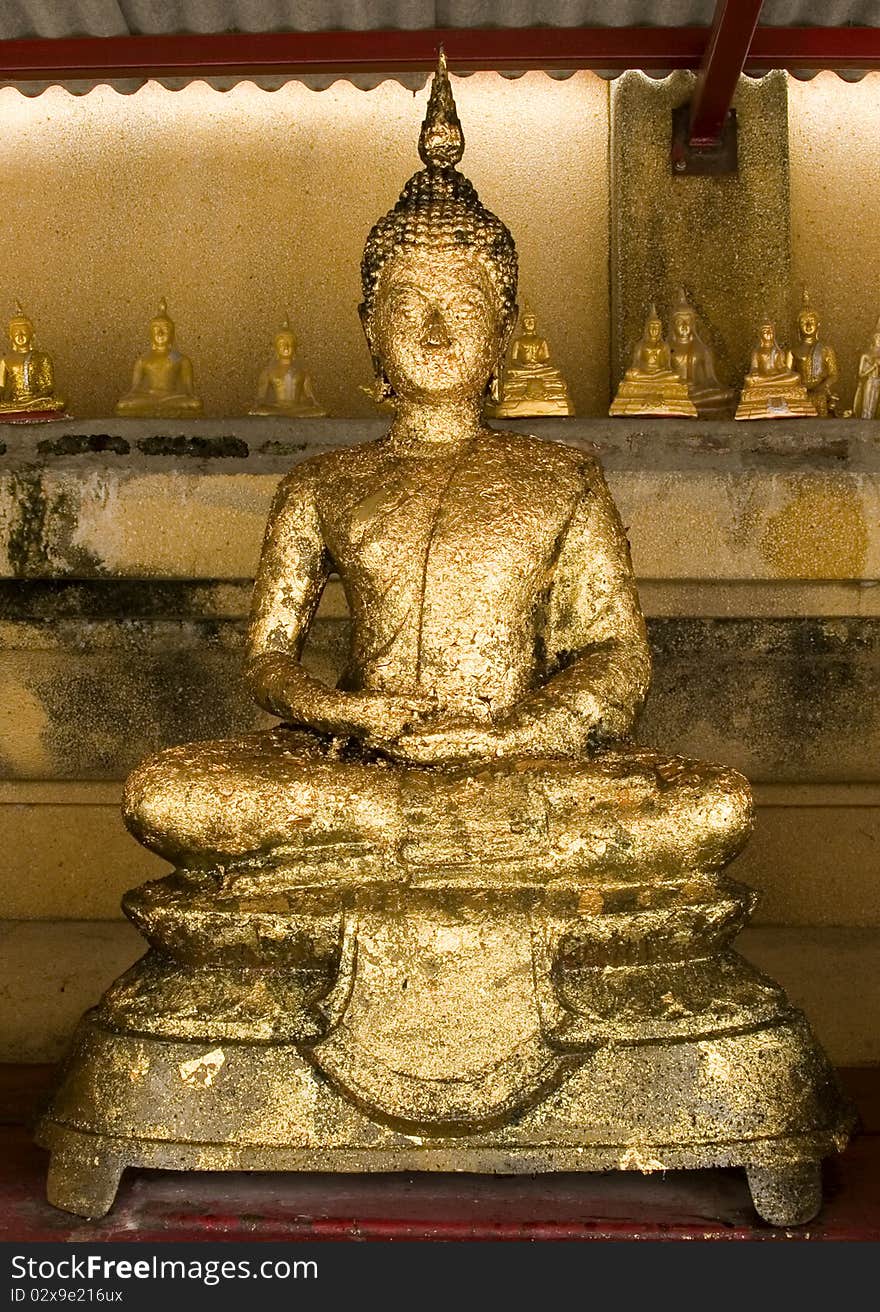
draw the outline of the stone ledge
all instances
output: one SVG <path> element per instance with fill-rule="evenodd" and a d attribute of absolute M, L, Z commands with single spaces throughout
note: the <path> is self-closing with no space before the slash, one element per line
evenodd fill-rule
<path fill-rule="evenodd" d="M 757 423 L 551 419 L 509 425 L 599 453 L 630 534 L 637 576 L 650 580 L 830 580 L 880 580 L 880 445 L 872 424 L 841 420 Z M 2 433 L 8 452 L 0 460 L 0 577 L 243 579 L 254 576 L 267 511 L 278 479 L 296 460 L 380 435 L 388 421 L 318 420 L 293 422 L 237 419 L 178 422 L 162 430 L 170 439 L 246 443 L 248 457 L 147 456 L 134 449 L 144 434 L 162 435 L 154 421 L 74 421 L 51 426 L 52 441 L 123 438 L 133 449 L 126 455 L 103 452 L 53 456 L 36 451 L 47 429 Z"/>

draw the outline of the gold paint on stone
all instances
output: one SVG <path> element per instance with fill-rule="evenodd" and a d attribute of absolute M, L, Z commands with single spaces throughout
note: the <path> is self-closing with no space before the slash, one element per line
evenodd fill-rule
<path fill-rule="evenodd" d="M 281 483 L 268 523 L 253 603 L 246 668 L 258 703 L 282 721 L 273 731 L 171 748 L 145 761 L 127 780 L 123 814 L 135 837 L 178 869 L 127 894 L 123 908 L 152 947 L 82 1021 L 38 1138 L 52 1152 L 47 1195 L 57 1206 L 92 1217 L 107 1212 L 126 1164 L 183 1169 L 547 1171 L 745 1166 L 758 1211 L 778 1224 L 795 1224 L 816 1214 L 821 1157 L 844 1146 L 852 1116 L 810 1031 L 779 989 L 730 949 L 755 897 L 720 873 L 746 842 L 753 821 L 749 785 L 733 770 L 631 746 L 629 734 L 647 691 L 651 663 L 625 535 L 596 460 L 577 449 L 485 427 L 480 416 L 485 387 L 516 323 L 517 256 L 510 233 L 453 165 L 463 143 L 441 62 L 420 144 L 425 167 L 409 180 L 395 208 L 372 228 L 363 256 L 361 317 L 370 352 L 395 395 L 395 416 L 384 438 L 319 455 L 296 466 Z M 335 688 L 308 674 L 299 657 L 331 569 L 340 575 L 353 620 L 348 667 Z"/>
<path fill-rule="evenodd" d="M 49 355 L 37 349 L 34 342 L 34 325 L 17 302 L 17 312 L 8 324 L 9 349 L 0 359 L 0 418 L 3 422 L 28 421 L 63 417 L 65 407 L 63 398 L 56 394 L 53 362 Z"/>
<path fill-rule="evenodd" d="M 797 321 L 797 338 L 792 352 L 794 365 L 819 417 L 826 418 L 836 416 L 839 398 L 834 390 L 838 380 L 837 356 L 832 348 L 819 340 L 821 321 L 808 290 L 804 286 L 801 306 Z"/>
<path fill-rule="evenodd" d="M 252 415 L 278 415 L 290 417 L 320 417 L 326 414 L 317 401 L 311 376 L 302 367 L 296 357 L 297 340 L 286 314 L 282 327 L 275 337 L 274 342 L 276 357 L 262 372 L 258 384 L 256 404 L 248 412 Z"/>
<path fill-rule="evenodd" d="M 116 403 L 115 412 L 118 416 L 168 418 L 196 417 L 202 414 L 202 400 L 195 395 L 192 361 L 175 347 L 175 325 L 168 313 L 165 298 L 160 301 L 157 314 L 150 322 L 150 350 L 137 359 L 134 368 L 131 389 Z"/>
<path fill-rule="evenodd" d="M 632 362 L 622 379 L 609 411 L 610 416 L 643 415 L 697 417 L 697 409 L 690 397 L 687 384 L 673 366 L 670 346 L 663 333 L 663 324 L 653 303 L 645 320 L 642 335 L 633 350 Z"/>
<path fill-rule="evenodd" d="M 499 377 L 490 384 L 490 398 L 484 410 L 488 418 L 532 417 L 546 415 L 571 415 L 575 414 L 567 384 L 559 370 L 550 363 L 550 352 L 548 342 L 537 330 L 537 317 L 527 305 L 521 315 L 522 330 L 513 338 L 508 360 L 502 364 Z"/>
<path fill-rule="evenodd" d="M 880 320 L 879 318 L 870 342 L 859 358 L 858 381 L 853 403 L 853 416 L 858 419 L 874 419 L 878 417 L 878 404 L 880 404 Z"/>
<path fill-rule="evenodd" d="M 776 336 L 776 326 L 772 318 L 765 316 L 760 323 L 757 340 L 752 352 L 749 371 L 746 375 L 735 415 L 736 420 L 775 419 L 816 416 L 816 405 L 810 396 L 799 372 L 795 370 L 793 352 L 779 345 Z"/>

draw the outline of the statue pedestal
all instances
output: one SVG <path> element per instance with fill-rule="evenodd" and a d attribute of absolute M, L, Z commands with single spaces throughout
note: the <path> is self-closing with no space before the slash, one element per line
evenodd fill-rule
<path fill-rule="evenodd" d="M 351 872 L 322 881 L 320 867 L 298 871 L 299 886 L 261 895 L 223 891 L 208 877 L 179 872 L 128 894 L 124 908 L 153 945 L 83 1020 L 38 1137 L 52 1153 L 48 1199 L 60 1208 L 93 1218 L 107 1213 L 124 1166 L 219 1170 L 546 1172 L 744 1166 L 759 1214 L 775 1225 L 811 1220 L 820 1206 L 820 1159 L 843 1148 L 854 1118 L 800 1012 L 729 946 L 751 911 L 752 894 L 726 879 L 695 876 L 649 885 L 544 884 L 516 867 L 490 881 L 474 871 L 395 866 L 378 879 L 353 860 Z"/>

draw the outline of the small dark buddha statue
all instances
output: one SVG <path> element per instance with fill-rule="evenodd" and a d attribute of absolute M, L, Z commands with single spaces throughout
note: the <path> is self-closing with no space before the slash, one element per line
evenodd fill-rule
<path fill-rule="evenodd" d="M 88 1216 L 108 1210 L 124 1165 L 216 1169 L 541 1171 L 745 1165 L 758 1210 L 775 1223 L 805 1220 L 819 1208 L 819 1160 L 844 1143 L 850 1116 L 808 1028 L 780 991 L 728 947 L 752 907 L 752 895 L 720 874 L 746 841 L 753 821 L 749 785 L 736 771 L 632 746 L 628 737 L 649 685 L 650 657 L 625 535 L 596 460 L 578 449 L 486 427 L 482 399 L 516 323 L 517 259 L 511 234 L 457 169 L 464 143 L 442 56 L 419 143 L 423 167 L 368 236 L 362 264 L 362 323 L 383 390 L 393 393 L 395 416 L 385 437 L 304 460 L 283 479 L 270 514 L 254 595 L 246 668 L 257 702 L 281 721 L 271 731 L 171 748 L 145 761 L 128 780 L 123 811 L 133 835 L 177 870 L 128 894 L 123 905 L 152 947 L 84 1019 L 39 1137 L 52 1150 L 49 1199 Z M 352 622 L 348 667 L 334 688 L 308 674 L 300 656 L 324 586 L 335 571 L 346 593 Z"/>

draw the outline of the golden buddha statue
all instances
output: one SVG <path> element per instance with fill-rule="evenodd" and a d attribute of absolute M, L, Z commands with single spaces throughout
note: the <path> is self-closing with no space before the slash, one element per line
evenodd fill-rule
<path fill-rule="evenodd" d="M 643 415 L 697 417 L 697 409 L 689 394 L 687 384 L 673 367 L 670 347 L 664 336 L 662 321 L 652 303 L 645 321 L 642 337 L 634 347 L 631 367 L 625 373 L 609 411 L 611 416 Z"/>
<path fill-rule="evenodd" d="M 511 234 L 457 169 L 463 139 L 442 54 L 418 148 L 424 165 L 368 236 L 362 264 L 364 334 L 397 407 L 386 436 L 304 460 L 282 480 L 271 511 L 254 593 L 246 666 L 257 702 L 282 722 L 270 731 L 170 748 L 147 760 L 127 780 L 123 813 L 133 835 L 177 870 L 126 895 L 124 908 L 153 946 L 84 1019 L 38 1136 L 52 1152 L 48 1194 L 55 1205 L 93 1217 L 111 1206 L 124 1165 L 203 1169 L 540 1171 L 745 1165 L 758 1210 L 780 1225 L 808 1219 L 819 1206 L 819 1159 L 844 1143 L 851 1116 L 801 1015 L 728 945 L 752 907 L 752 895 L 719 872 L 746 842 L 753 819 L 748 784 L 736 771 L 633 747 L 627 739 L 649 684 L 650 657 L 625 535 L 596 459 L 581 450 L 487 427 L 480 419 L 485 388 L 516 323 L 517 258 Z M 308 674 L 299 657 L 330 572 L 340 575 L 353 618 L 348 666 L 335 688 Z"/>
<path fill-rule="evenodd" d="M 672 330 L 670 348 L 672 367 L 687 387 L 689 397 L 701 418 L 722 417 L 732 409 L 735 394 L 730 390 L 723 388 L 718 381 L 713 353 L 701 338 L 697 330 L 697 315 L 687 299 L 684 289 L 680 287 L 677 302 L 672 312 Z"/>
<path fill-rule="evenodd" d="M 131 390 L 119 400 L 115 407 L 115 414 L 126 417 L 169 418 L 199 417 L 203 410 L 203 402 L 195 395 L 192 361 L 175 348 L 175 324 L 168 314 L 165 298 L 160 301 L 158 313 L 150 322 L 150 350 L 135 362 Z"/>
<path fill-rule="evenodd" d="M 803 288 L 802 303 L 797 322 L 798 335 L 793 351 L 793 363 L 819 417 L 833 417 L 836 413 L 839 398 L 834 391 L 838 378 L 838 367 L 834 350 L 819 340 L 820 319 L 813 305 L 808 290 Z"/>
<path fill-rule="evenodd" d="M 31 421 L 63 418 L 65 405 L 63 398 L 55 393 L 53 362 L 49 355 L 36 349 L 34 345 L 34 326 L 17 301 L 17 314 L 10 320 L 8 329 L 10 350 L 0 358 L 0 422 Z"/>
<path fill-rule="evenodd" d="M 860 357 L 858 373 L 858 382 L 853 404 L 853 415 L 859 419 L 877 419 L 880 396 L 880 320 L 878 320 L 870 345 Z"/>
<path fill-rule="evenodd" d="M 281 329 L 274 339 L 276 359 L 262 371 L 258 384 L 256 404 L 248 413 L 256 416 L 279 415 L 287 417 L 321 417 L 327 414 L 317 401 L 310 376 L 301 366 L 296 357 L 297 341 L 286 315 Z"/>
<path fill-rule="evenodd" d="M 817 416 L 816 406 L 810 397 L 799 373 L 793 369 L 793 354 L 777 343 L 775 323 L 766 317 L 759 326 L 759 339 L 751 354 L 750 369 L 746 376 L 735 416 L 736 420 L 766 419 Z"/>
<path fill-rule="evenodd" d="M 522 312 L 522 330 L 513 340 L 509 359 L 493 382 L 485 413 L 490 418 L 532 417 L 550 415 L 571 415 L 575 413 L 566 383 L 561 373 L 550 362 L 549 342 L 537 332 L 537 317 L 527 305 Z"/>

